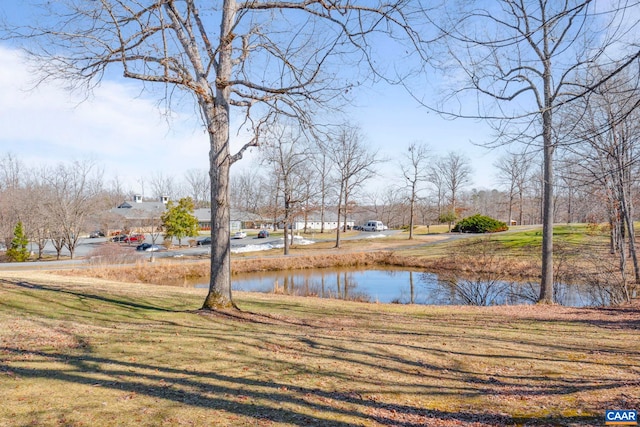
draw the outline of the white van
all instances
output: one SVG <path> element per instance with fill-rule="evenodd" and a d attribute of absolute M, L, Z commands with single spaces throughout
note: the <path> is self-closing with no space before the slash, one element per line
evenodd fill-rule
<path fill-rule="evenodd" d="M 364 225 L 362 229 L 364 230 L 362 231 L 382 231 L 384 230 L 384 226 L 382 222 L 380 221 L 367 221 Z"/>

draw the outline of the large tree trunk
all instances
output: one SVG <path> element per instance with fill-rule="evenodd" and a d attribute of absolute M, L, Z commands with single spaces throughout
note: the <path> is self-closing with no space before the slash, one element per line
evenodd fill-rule
<path fill-rule="evenodd" d="M 543 118 L 544 170 L 543 199 L 543 225 L 542 248 L 542 270 L 540 290 L 539 303 L 545 303 L 549 304 L 553 303 L 553 284 L 554 280 L 553 263 L 553 220 L 554 216 L 553 179 L 553 156 L 554 148 L 552 140 L 551 110 L 547 109 L 543 114 Z"/>
<path fill-rule="evenodd" d="M 231 286 L 230 253 L 230 211 L 229 178 L 230 160 L 227 141 L 229 136 L 228 122 L 224 116 L 228 116 L 228 105 L 222 105 L 211 109 L 215 112 L 214 121 L 215 131 L 210 131 L 211 146 L 210 155 L 211 205 L 211 231 L 212 237 L 209 291 L 202 308 L 207 309 L 214 309 L 234 306 L 232 301 Z"/>
<path fill-rule="evenodd" d="M 228 37 L 231 33 L 235 21 L 236 7 L 235 0 L 225 0 L 223 6 L 223 15 L 220 32 L 221 36 L 219 58 L 216 83 L 215 99 L 211 103 L 211 95 L 204 89 L 208 87 L 207 81 L 202 83 L 203 93 L 199 94 L 199 101 L 205 119 L 210 140 L 210 151 L 209 156 L 211 188 L 211 231 L 212 237 L 209 291 L 202 308 L 211 310 L 219 308 L 236 307 L 232 301 L 231 286 L 230 247 L 230 213 L 229 172 L 231 164 L 229 149 L 230 90 L 229 83 L 232 67 L 231 55 L 232 51 L 232 37 Z"/>

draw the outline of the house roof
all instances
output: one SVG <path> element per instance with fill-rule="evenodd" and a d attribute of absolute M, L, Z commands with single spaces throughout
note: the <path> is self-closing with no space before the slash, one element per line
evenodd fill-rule
<path fill-rule="evenodd" d="M 148 202 L 141 202 L 125 201 L 115 208 L 111 208 L 109 212 L 118 214 L 128 219 L 143 219 L 158 218 L 166 209 L 166 205 L 160 201 Z"/>
<path fill-rule="evenodd" d="M 145 219 L 158 218 L 166 209 L 166 204 L 161 201 L 133 201 L 129 200 L 124 202 L 109 211 L 115 213 L 132 220 L 137 219 Z M 263 221 L 259 215 L 248 212 L 235 210 L 231 209 L 231 221 Z M 199 208 L 194 210 L 194 216 L 201 222 L 208 222 L 211 218 L 211 210 L 208 208 Z"/>

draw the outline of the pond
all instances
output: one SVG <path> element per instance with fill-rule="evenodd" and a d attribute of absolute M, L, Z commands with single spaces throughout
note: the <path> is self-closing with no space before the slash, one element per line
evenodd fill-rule
<path fill-rule="evenodd" d="M 304 296 L 309 296 L 378 303 L 418 304 L 437 305 L 475 305 L 530 304 L 535 302 L 539 293 L 539 284 L 480 279 L 444 279 L 435 274 L 403 269 L 332 269 L 303 270 L 249 273 L 232 276 L 232 289 L 238 291 L 260 292 Z M 557 284 L 555 294 L 555 301 L 563 305 L 579 307 L 609 305 L 607 290 L 592 289 L 584 285 Z M 208 282 L 199 282 L 195 287 L 208 287 Z"/>

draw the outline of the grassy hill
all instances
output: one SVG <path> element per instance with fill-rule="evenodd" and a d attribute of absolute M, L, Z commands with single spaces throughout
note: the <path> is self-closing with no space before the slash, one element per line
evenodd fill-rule
<path fill-rule="evenodd" d="M 196 426 L 403 426 L 602 425 L 605 408 L 640 409 L 640 307 L 577 309 L 554 306 L 445 307 L 382 305 L 258 294 L 236 294 L 236 300 L 241 310 L 214 314 L 195 311 L 205 297 L 203 290 L 24 272 L 0 272 L 0 426 L 127 426 L 189 425 Z"/>

